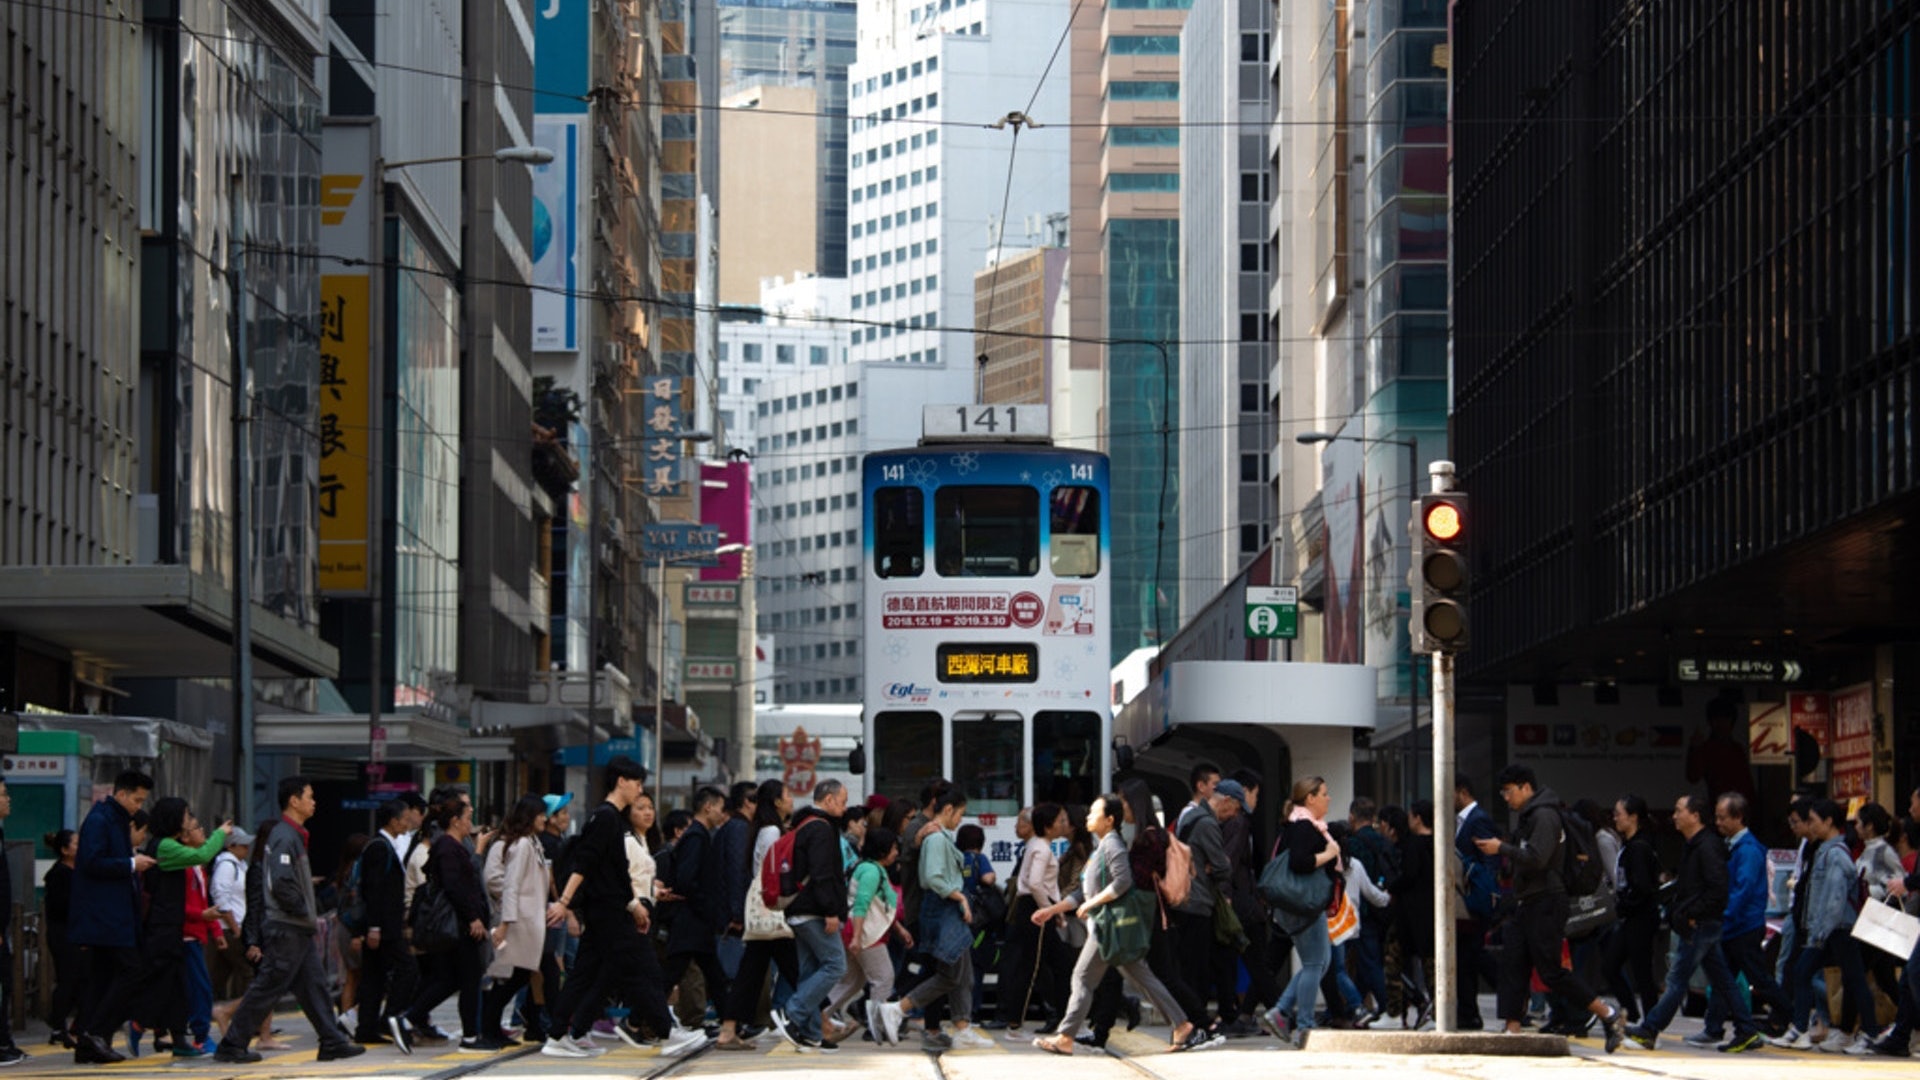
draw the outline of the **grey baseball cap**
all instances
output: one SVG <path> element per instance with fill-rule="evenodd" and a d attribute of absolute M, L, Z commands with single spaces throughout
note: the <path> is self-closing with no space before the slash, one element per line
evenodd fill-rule
<path fill-rule="evenodd" d="M 226 847 L 251 846 L 255 838 L 253 834 L 238 826 L 234 826 L 226 838 Z"/>

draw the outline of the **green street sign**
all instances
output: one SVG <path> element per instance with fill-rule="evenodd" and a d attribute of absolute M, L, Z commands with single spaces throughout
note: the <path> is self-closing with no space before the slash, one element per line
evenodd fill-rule
<path fill-rule="evenodd" d="M 1245 628 L 1248 639 L 1296 639 L 1298 635 L 1298 590 L 1293 587 L 1264 587 L 1248 586 L 1246 590 L 1245 615 Z"/>

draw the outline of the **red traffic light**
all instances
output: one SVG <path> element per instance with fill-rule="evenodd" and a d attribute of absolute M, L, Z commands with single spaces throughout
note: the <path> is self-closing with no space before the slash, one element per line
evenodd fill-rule
<path fill-rule="evenodd" d="M 1435 501 L 1425 508 L 1423 526 L 1428 536 L 1439 542 L 1448 543 L 1458 538 L 1462 531 L 1464 523 L 1459 508 L 1452 503 Z"/>

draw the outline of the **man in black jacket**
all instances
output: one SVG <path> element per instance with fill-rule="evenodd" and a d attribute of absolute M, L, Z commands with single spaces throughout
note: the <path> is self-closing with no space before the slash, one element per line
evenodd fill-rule
<path fill-rule="evenodd" d="M 1729 1006 L 1734 1029 L 1732 1038 L 1718 1048 L 1725 1052 L 1742 1052 L 1757 1049 L 1764 1043 L 1719 945 L 1729 892 L 1726 848 L 1715 830 L 1706 826 L 1713 806 L 1705 796 L 1691 795 L 1677 799 L 1673 822 L 1686 841 L 1668 915 L 1669 923 L 1681 940 L 1677 960 L 1669 969 L 1665 992 L 1639 1025 L 1626 1029 L 1625 1036 L 1646 1049 L 1654 1049 L 1659 1034 L 1675 1016 L 1686 998 L 1689 982 L 1696 968 L 1705 968 L 1715 999 Z"/>
<path fill-rule="evenodd" d="M 726 926 L 721 865 L 713 834 L 726 818 L 725 797 L 718 789 L 702 786 L 693 799 L 693 820 L 673 847 L 673 895 L 675 899 L 666 942 L 665 986 L 678 987 L 689 966 L 698 963 L 708 997 L 717 1014 L 725 1006 L 728 980 L 719 963 L 716 951 L 718 935 Z M 682 996 L 682 1009 L 688 1006 L 687 995 Z"/>
<path fill-rule="evenodd" d="M 1511 764 L 1497 776 L 1498 791 L 1510 809 L 1520 814 L 1518 829 L 1511 840 L 1488 838 L 1473 842 L 1482 856 L 1506 856 L 1512 868 L 1516 908 L 1509 925 L 1501 960 L 1498 993 L 1499 1014 L 1508 1032 L 1518 1034 L 1526 1014 L 1530 975 L 1537 972 L 1550 992 L 1571 1003 L 1581 1003 L 1605 1024 L 1605 1048 L 1609 1054 L 1618 1049 L 1624 1036 L 1623 1016 L 1597 996 L 1563 963 L 1561 947 L 1570 904 L 1561 876 L 1564 804 L 1553 791 L 1540 789 L 1535 773 L 1525 765 Z"/>
<path fill-rule="evenodd" d="M 799 959 L 800 981 L 776 1023 L 783 1026 L 783 1035 L 802 1049 L 833 1050 L 835 1044 L 823 1039 L 820 1010 L 828 993 L 846 971 L 846 952 L 839 936 L 841 919 L 846 915 L 849 903 L 837 822 L 846 809 L 847 792 L 839 780 L 824 780 L 814 788 L 811 807 L 796 816 L 793 864 L 797 892 L 785 915 L 793 931 Z"/>
<path fill-rule="evenodd" d="M 757 786 L 751 779 L 734 783 L 727 798 L 725 820 L 715 833 L 713 847 L 721 878 L 720 902 L 726 917 L 726 924 L 716 944 L 716 953 L 722 970 L 729 980 L 735 977 L 744 951 L 743 937 L 746 895 L 755 869 L 751 857 L 755 834 L 751 821 L 757 807 L 756 798 Z"/>
<path fill-rule="evenodd" d="M 410 809 L 404 800 L 396 798 L 383 803 L 375 813 L 379 830 L 360 855 L 360 888 L 366 911 L 366 928 L 362 948 L 362 970 L 355 1041 L 364 1044 L 392 1042 L 404 1055 L 412 1052 L 411 1042 L 401 1020 L 417 989 L 420 970 L 407 943 L 404 877 L 398 846 L 403 843 Z"/>
<path fill-rule="evenodd" d="M 553 1026 L 541 1052 L 548 1056 L 579 1058 L 593 1056 L 595 1049 L 579 1044 L 602 1014 L 611 991 L 617 990 L 633 1014 L 616 1024 L 617 1035 L 636 1048 L 649 1044 L 634 1022 L 643 1022 L 665 1041 L 660 1051 L 663 1056 L 678 1056 L 704 1045 L 706 1037 L 698 1030 L 676 1031 L 665 997 L 663 976 L 655 950 L 644 935 L 651 925 L 651 902 L 634 896 L 625 847 L 630 808 L 644 791 L 645 770 L 626 756 L 616 756 L 606 765 L 607 799 L 594 811 L 571 850 L 569 876 L 548 913 L 549 927 L 563 924 L 569 911 L 576 913 L 584 926 L 576 963 L 553 1006 Z"/>

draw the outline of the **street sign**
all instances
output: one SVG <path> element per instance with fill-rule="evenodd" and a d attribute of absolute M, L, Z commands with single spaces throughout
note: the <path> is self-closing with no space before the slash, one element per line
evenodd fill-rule
<path fill-rule="evenodd" d="M 1684 658 L 1677 661 L 1676 675 L 1679 682 L 1732 683 L 1773 683 L 1790 684 L 1798 682 L 1805 673 L 1800 663 L 1791 659 L 1773 658 Z"/>
<path fill-rule="evenodd" d="M 673 566 L 718 566 L 719 562 L 713 551 L 722 544 L 719 526 L 681 522 L 658 522 L 644 525 L 642 536 L 643 551 L 647 560 L 657 560 L 664 557 Z"/>
<path fill-rule="evenodd" d="M 1246 590 L 1245 627 L 1248 639 L 1295 639 L 1298 635 L 1298 590 L 1293 587 L 1270 587 L 1248 586 Z"/>

